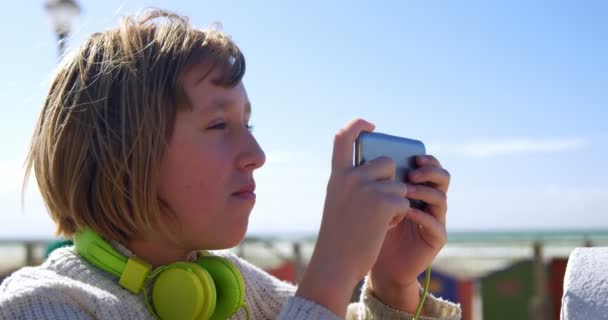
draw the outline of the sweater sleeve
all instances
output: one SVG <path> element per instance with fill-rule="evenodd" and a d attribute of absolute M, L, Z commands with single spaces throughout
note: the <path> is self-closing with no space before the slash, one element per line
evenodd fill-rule
<path fill-rule="evenodd" d="M 347 311 L 347 320 L 377 319 L 400 320 L 410 320 L 414 318 L 414 315 L 392 308 L 384 304 L 374 296 L 373 291 L 368 287 L 367 277 L 362 288 L 360 302 L 350 304 Z M 423 312 L 424 316 L 419 319 L 427 320 L 457 320 L 461 318 L 461 310 L 459 305 L 436 297 L 429 293 L 424 301 Z M 421 287 L 421 294 L 423 293 Z"/>

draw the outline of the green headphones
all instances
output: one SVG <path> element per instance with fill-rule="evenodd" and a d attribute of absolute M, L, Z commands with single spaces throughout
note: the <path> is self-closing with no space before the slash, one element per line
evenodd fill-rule
<path fill-rule="evenodd" d="M 74 241 L 76 251 L 90 263 L 118 277 L 120 285 L 135 294 L 139 294 L 143 289 L 147 308 L 159 319 L 220 320 L 227 319 L 243 307 L 249 320 L 250 315 L 244 301 L 245 291 L 244 281 L 238 269 L 231 262 L 224 258 L 210 255 L 202 255 L 192 262 L 176 262 L 172 264 L 159 267 L 151 272 L 152 266 L 146 262 L 136 257 L 128 258 L 121 254 L 94 232 L 88 228 L 76 234 Z M 147 279 L 153 280 L 152 291 L 152 307 L 149 302 L 148 291 L 144 285 Z"/>

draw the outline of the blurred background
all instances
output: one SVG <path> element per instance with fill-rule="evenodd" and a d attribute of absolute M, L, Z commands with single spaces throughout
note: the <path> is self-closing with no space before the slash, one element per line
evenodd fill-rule
<path fill-rule="evenodd" d="M 80 44 L 89 34 L 115 26 L 121 16 L 132 14 L 146 7 L 160 7 L 188 16 L 193 24 L 202 27 L 220 23 L 246 55 L 248 71 L 244 79 L 253 107 L 254 134 L 267 154 L 267 164 L 256 173 L 258 200 L 250 221 L 249 235 L 235 252 L 285 280 L 296 283 L 312 251 L 321 219 L 334 133 L 349 120 L 358 116 L 375 123 L 378 131 L 425 141 L 429 153 L 435 155 L 452 174 L 448 219 L 449 241 L 434 263 L 431 290 L 438 295 L 462 303 L 465 319 L 559 319 L 562 280 L 568 256 L 574 247 L 608 245 L 608 166 L 608 110 L 608 3 L 601 1 L 572 2 L 568 1 L 331 1 L 84 1 L 41 1 L 7 2 L 0 14 L 2 47 L 0 71 L 0 145 L 0 279 L 21 266 L 40 263 L 51 248 L 59 243 L 33 178 L 29 181 L 22 206 L 23 159 L 50 80 L 61 55 Z"/>

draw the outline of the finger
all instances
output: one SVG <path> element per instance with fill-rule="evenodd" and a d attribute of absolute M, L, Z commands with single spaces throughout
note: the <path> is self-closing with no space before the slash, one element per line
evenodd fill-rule
<path fill-rule="evenodd" d="M 396 165 L 395 161 L 388 157 L 380 157 L 367 162 L 364 165 L 357 169 L 369 180 L 383 180 L 394 179 L 396 171 Z"/>
<path fill-rule="evenodd" d="M 430 215 L 426 213 L 416 209 L 411 209 L 408 213 L 405 218 L 409 220 L 418 225 L 424 238 L 428 245 L 437 250 L 441 249 L 445 244 L 447 240 L 447 234 L 446 230 L 445 225 L 441 224 L 435 219 Z"/>
<path fill-rule="evenodd" d="M 397 197 L 401 199 L 405 198 L 407 191 L 408 186 L 400 181 L 394 180 L 384 180 L 382 181 L 375 182 L 375 187 L 382 193 L 387 196 L 393 197 Z M 409 206 L 409 200 L 405 199 L 407 200 Z"/>
<path fill-rule="evenodd" d="M 356 139 L 362 131 L 373 131 L 375 126 L 371 123 L 361 119 L 352 120 L 335 135 L 332 162 L 332 169 L 346 169 L 352 167 L 353 155 L 353 145 Z"/>
<path fill-rule="evenodd" d="M 391 208 L 390 212 L 393 212 L 389 217 L 388 225 L 389 229 L 396 227 L 406 216 L 411 209 L 409 200 L 401 196 L 392 196 L 386 198 L 391 199 L 386 202 Z"/>
<path fill-rule="evenodd" d="M 373 190 L 375 194 L 373 197 L 375 203 L 371 204 L 374 215 L 382 215 L 386 220 L 384 221 L 390 225 L 388 226 L 394 226 L 395 222 L 401 221 L 410 209 L 410 201 L 405 196 L 407 186 L 394 180 L 390 180 L 386 181 L 379 181 L 368 184 Z"/>
<path fill-rule="evenodd" d="M 404 214 L 400 214 L 392 218 L 388 225 L 388 230 L 392 229 L 396 227 L 405 219 L 406 215 L 405 212 Z"/>
<path fill-rule="evenodd" d="M 410 182 L 417 184 L 429 183 L 434 186 L 436 186 L 439 190 L 443 192 L 447 192 L 449 188 L 451 177 L 450 173 L 446 170 L 442 168 L 428 165 L 412 170 L 408 174 L 408 178 Z"/>
<path fill-rule="evenodd" d="M 407 189 L 406 196 L 411 199 L 422 200 L 427 204 L 428 212 L 437 219 L 439 223 L 444 224 L 446 223 L 447 205 L 447 197 L 446 193 L 434 188 L 421 185 L 407 185 Z"/>
<path fill-rule="evenodd" d="M 441 168 L 442 166 L 438 160 L 437 158 L 432 155 L 422 155 L 416 157 L 416 162 L 419 166 L 430 165 L 434 166 L 439 167 Z"/>

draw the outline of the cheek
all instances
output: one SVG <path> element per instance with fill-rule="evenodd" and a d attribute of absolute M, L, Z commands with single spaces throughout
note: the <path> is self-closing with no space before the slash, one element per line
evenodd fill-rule
<path fill-rule="evenodd" d="M 186 148 L 182 145 L 175 145 L 170 148 L 161 166 L 159 192 L 161 199 L 168 203 L 178 216 L 196 215 L 203 211 L 215 210 L 225 199 L 226 189 L 225 185 L 229 173 L 228 162 L 221 155 L 221 151 L 214 148 L 205 149 Z"/>

